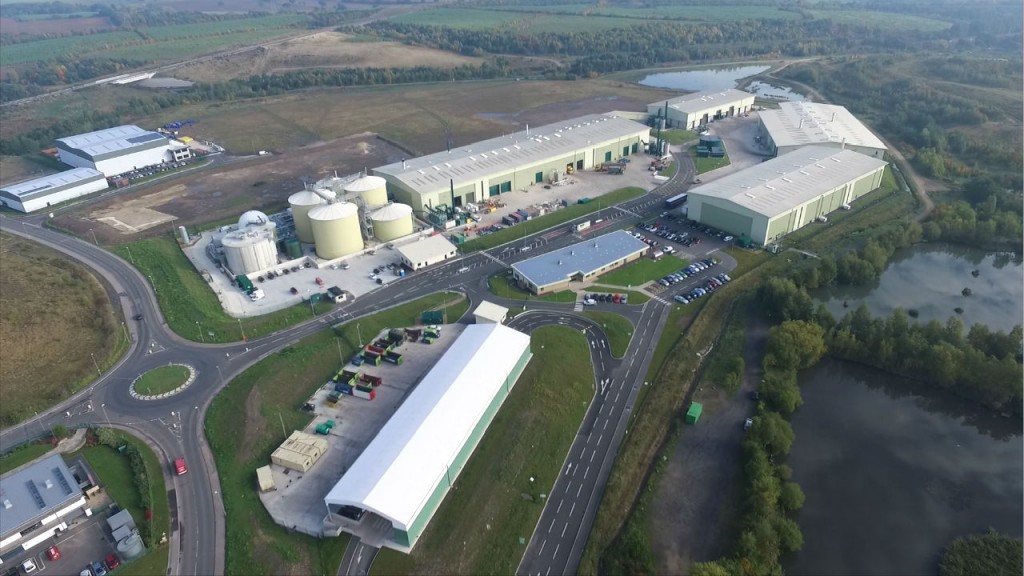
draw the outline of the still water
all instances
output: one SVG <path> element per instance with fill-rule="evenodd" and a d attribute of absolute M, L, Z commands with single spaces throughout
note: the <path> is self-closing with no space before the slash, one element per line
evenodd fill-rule
<path fill-rule="evenodd" d="M 718 67 L 706 69 L 672 72 L 649 74 L 639 81 L 641 85 L 659 88 L 675 89 L 689 91 L 704 91 L 723 90 L 735 88 L 739 80 L 768 70 L 771 66 L 735 66 L 731 67 Z"/>
<path fill-rule="evenodd" d="M 967 329 L 974 323 L 986 324 L 991 330 L 1007 332 L 1022 321 L 1024 314 L 1024 271 L 1020 258 L 1008 253 L 993 254 L 981 250 L 942 244 L 922 244 L 899 250 L 893 255 L 887 268 L 873 285 L 855 287 L 843 286 L 814 291 L 812 297 L 825 304 L 837 319 L 854 310 L 863 302 L 875 317 L 887 316 L 896 308 L 915 309 L 919 312 L 918 321 L 936 320 L 944 324 L 958 306 L 964 310 L 960 317 Z M 969 297 L 962 294 L 964 287 L 971 290 Z M 974 270 L 978 271 L 978 277 L 971 275 Z"/>
<path fill-rule="evenodd" d="M 798 520 L 805 539 L 803 550 L 783 561 L 787 575 L 935 574 L 943 549 L 957 536 L 988 531 L 989 527 L 1018 538 L 1022 534 L 1024 458 L 1020 421 L 1003 418 L 955 398 L 875 370 L 828 359 L 799 377 L 804 404 L 791 419 L 797 437 L 787 463 L 807 496 Z"/>
<path fill-rule="evenodd" d="M 808 98 L 802 94 L 797 92 L 786 86 L 778 86 L 758 80 L 751 82 L 744 90 L 757 96 L 768 99 L 778 101 L 804 101 Z"/>

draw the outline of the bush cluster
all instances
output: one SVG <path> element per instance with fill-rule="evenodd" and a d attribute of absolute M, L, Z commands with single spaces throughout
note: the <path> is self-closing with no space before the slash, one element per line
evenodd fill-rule
<path fill-rule="evenodd" d="M 149 472 L 142 454 L 134 443 L 128 442 L 124 434 L 114 430 L 102 428 L 96 431 L 97 440 L 101 444 L 117 450 L 124 446 L 124 455 L 128 457 L 133 476 L 133 481 L 139 494 L 141 507 L 145 510 L 145 518 L 135 520 L 140 535 L 147 546 L 152 546 L 152 528 L 151 524 L 153 503 L 152 498 L 152 488 Z"/>

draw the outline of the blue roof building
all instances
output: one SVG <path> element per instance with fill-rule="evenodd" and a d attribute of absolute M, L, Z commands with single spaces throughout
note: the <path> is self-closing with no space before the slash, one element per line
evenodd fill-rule
<path fill-rule="evenodd" d="M 520 286 L 538 295 L 553 292 L 567 288 L 570 282 L 576 281 L 580 282 L 588 280 L 640 258 L 649 249 L 648 245 L 625 231 L 619 230 L 513 264 L 513 277 Z"/>
<path fill-rule="evenodd" d="M 68 529 L 66 519 L 77 517 L 84 512 L 88 514 L 85 497 L 78 483 L 60 454 L 53 454 L 30 463 L 0 477 L 0 556 L 8 556 L 9 552 L 19 549 L 27 550 L 52 537 L 55 532 Z"/>

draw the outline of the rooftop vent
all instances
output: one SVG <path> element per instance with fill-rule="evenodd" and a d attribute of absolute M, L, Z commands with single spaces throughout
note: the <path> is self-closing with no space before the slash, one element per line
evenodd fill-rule
<path fill-rule="evenodd" d="M 783 177 L 782 180 L 788 183 L 792 183 L 792 180 L 791 180 L 787 178 Z"/>
<path fill-rule="evenodd" d="M 8 499 L 4 499 L 3 501 L 3 505 L 5 509 L 9 509 L 13 506 L 10 500 Z"/>
<path fill-rule="evenodd" d="M 51 489 L 53 486 L 53 484 L 51 480 L 47 479 L 44 481 L 44 485 L 46 489 Z"/>

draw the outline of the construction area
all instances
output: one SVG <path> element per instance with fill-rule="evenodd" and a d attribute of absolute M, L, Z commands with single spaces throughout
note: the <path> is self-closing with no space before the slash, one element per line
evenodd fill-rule
<path fill-rule="evenodd" d="M 402 328 L 395 330 L 405 336 L 402 343 L 378 354 L 369 347 L 389 342 L 389 331 L 367 335 L 359 366 L 347 359 L 332 379 L 324 384 L 308 401 L 303 408 L 315 417 L 301 435 L 294 435 L 276 451 L 273 460 L 287 464 L 270 462 L 258 471 L 260 499 L 276 523 L 291 529 L 317 537 L 323 537 L 326 512 L 324 497 L 351 466 L 422 379 L 461 334 L 465 325 L 439 325 L 434 333 L 429 327 Z M 382 539 L 391 535 L 391 524 L 379 526 Z M 314 442 L 310 437 L 327 443 Z"/>

